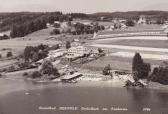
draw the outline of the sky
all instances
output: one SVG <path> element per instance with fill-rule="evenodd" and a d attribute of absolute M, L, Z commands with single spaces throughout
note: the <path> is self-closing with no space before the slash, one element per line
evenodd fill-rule
<path fill-rule="evenodd" d="M 65 13 L 70 13 L 74 12 L 87 13 L 106 12 L 125 11 L 136 11 L 153 10 L 157 10 L 168 11 L 168 0 L 0 0 L 0 12 L 20 12 L 24 11 L 37 12 L 44 12 L 61 11 Z"/>

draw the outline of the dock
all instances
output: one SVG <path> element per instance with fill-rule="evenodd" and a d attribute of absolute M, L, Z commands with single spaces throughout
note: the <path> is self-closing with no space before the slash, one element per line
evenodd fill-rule
<path fill-rule="evenodd" d="M 62 77 L 62 81 L 66 82 L 71 81 L 80 77 L 83 76 L 81 73 L 75 73 L 71 75 L 66 75 L 63 79 Z"/>

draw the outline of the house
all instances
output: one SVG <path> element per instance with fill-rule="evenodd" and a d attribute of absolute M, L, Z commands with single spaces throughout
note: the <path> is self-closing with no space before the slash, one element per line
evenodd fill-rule
<path fill-rule="evenodd" d="M 57 58 L 65 55 L 67 52 L 65 49 L 59 49 L 55 50 L 49 51 L 48 57 L 45 58 L 40 60 L 35 63 L 37 65 L 41 65 L 44 61 L 45 60 L 51 60 L 52 61 Z"/>
<path fill-rule="evenodd" d="M 146 25 L 147 21 L 146 17 L 143 15 L 141 15 L 137 23 L 137 24 L 141 24 Z"/>
<path fill-rule="evenodd" d="M 67 55 L 65 57 L 69 59 L 74 59 L 80 57 L 84 57 L 82 56 L 90 54 L 90 49 L 89 51 L 86 47 L 82 46 L 78 46 L 76 47 L 72 47 L 67 51 Z"/>
<path fill-rule="evenodd" d="M 96 32 L 94 32 L 93 38 L 96 38 L 98 36 Z"/>
<path fill-rule="evenodd" d="M 0 37 L 2 37 L 6 34 L 1 33 L 0 32 Z"/>

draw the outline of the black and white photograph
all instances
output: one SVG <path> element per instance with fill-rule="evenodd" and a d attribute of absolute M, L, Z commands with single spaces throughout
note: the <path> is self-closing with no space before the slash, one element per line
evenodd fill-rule
<path fill-rule="evenodd" d="M 168 114 L 168 0 L 0 0 L 0 114 Z"/>

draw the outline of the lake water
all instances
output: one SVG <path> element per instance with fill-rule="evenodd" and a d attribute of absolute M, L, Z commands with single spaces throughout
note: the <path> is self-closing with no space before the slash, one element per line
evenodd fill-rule
<path fill-rule="evenodd" d="M 3 89 L 12 88 L 21 88 L 16 92 L 11 92 L 4 95 L 0 96 L 0 114 L 168 114 L 168 92 L 161 90 L 140 89 L 122 88 L 112 87 L 104 82 L 103 82 L 101 87 L 95 85 L 99 85 L 94 82 L 84 82 L 82 83 L 88 86 L 82 86 L 82 84 L 51 84 L 43 85 L 19 82 L 12 85 L 12 86 L 0 87 L 0 93 Z M 2 82 L 0 80 L 0 85 L 2 86 Z M 104 111 L 102 110 L 104 107 Z"/>

